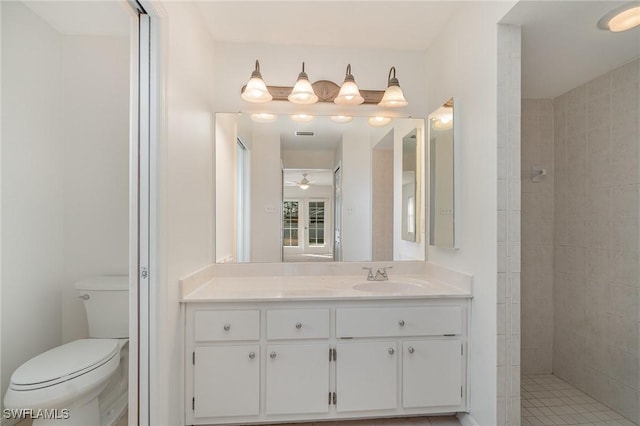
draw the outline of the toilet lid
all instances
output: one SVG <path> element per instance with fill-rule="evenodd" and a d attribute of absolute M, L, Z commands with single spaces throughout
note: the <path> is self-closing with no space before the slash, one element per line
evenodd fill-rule
<path fill-rule="evenodd" d="M 41 384 L 48 385 L 70 379 L 98 367 L 113 357 L 118 351 L 119 342 L 115 339 L 81 339 L 56 347 L 33 358 L 20 366 L 11 377 L 11 383 L 20 386 Z"/>

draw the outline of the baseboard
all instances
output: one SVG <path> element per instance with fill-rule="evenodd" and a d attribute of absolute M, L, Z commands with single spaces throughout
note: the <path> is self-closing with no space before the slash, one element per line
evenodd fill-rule
<path fill-rule="evenodd" d="M 458 413 L 456 416 L 460 421 L 463 426 L 479 426 L 479 425 L 475 419 L 468 413 Z"/>

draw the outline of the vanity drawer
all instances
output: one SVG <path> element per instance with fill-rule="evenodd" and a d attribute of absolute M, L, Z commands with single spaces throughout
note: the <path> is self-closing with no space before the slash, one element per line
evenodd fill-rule
<path fill-rule="evenodd" d="M 329 309 L 276 309 L 272 310 L 267 310 L 267 339 L 273 340 L 282 339 L 300 339 L 323 338 L 329 338 L 330 330 Z"/>
<path fill-rule="evenodd" d="M 435 335 L 457 335 L 462 333 L 463 327 L 463 315 L 461 306 L 430 306 L 426 307 L 388 308 L 342 308 L 336 309 L 336 334 L 338 338 L 354 337 L 420 336 Z"/>
<path fill-rule="evenodd" d="M 214 310 L 206 311 L 194 311 L 194 341 L 226 341 L 249 340 L 258 340 L 260 336 L 260 310 L 224 310 L 218 311 Z"/>

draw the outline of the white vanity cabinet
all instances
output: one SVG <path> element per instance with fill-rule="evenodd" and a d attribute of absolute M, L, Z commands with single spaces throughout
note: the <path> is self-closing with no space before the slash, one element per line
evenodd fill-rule
<path fill-rule="evenodd" d="M 467 410 L 468 395 L 466 381 L 469 298 L 408 298 L 389 300 L 354 300 L 238 301 L 185 303 L 185 424 L 247 424 L 376 417 L 392 417 L 461 412 Z"/>

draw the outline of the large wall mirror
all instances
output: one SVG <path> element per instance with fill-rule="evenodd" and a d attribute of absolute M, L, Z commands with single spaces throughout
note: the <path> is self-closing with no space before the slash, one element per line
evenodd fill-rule
<path fill-rule="evenodd" d="M 455 193 L 454 189 L 455 179 L 455 132 L 454 99 L 451 98 L 429 116 L 430 182 L 430 230 L 429 234 L 430 245 L 451 248 L 455 248 Z"/>
<path fill-rule="evenodd" d="M 370 126 L 366 117 L 355 117 L 345 123 L 336 122 L 334 117 L 317 116 L 308 122 L 298 122 L 287 116 L 273 116 L 230 113 L 217 113 L 216 118 L 216 219 L 216 261 L 220 263 L 251 262 L 305 262 L 425 260 L 425 224 L 424 177 L 425 164 L 424 145 L 425 123 L 423 119 L 395 118 L 389 124 L 379 127 Z"/>

